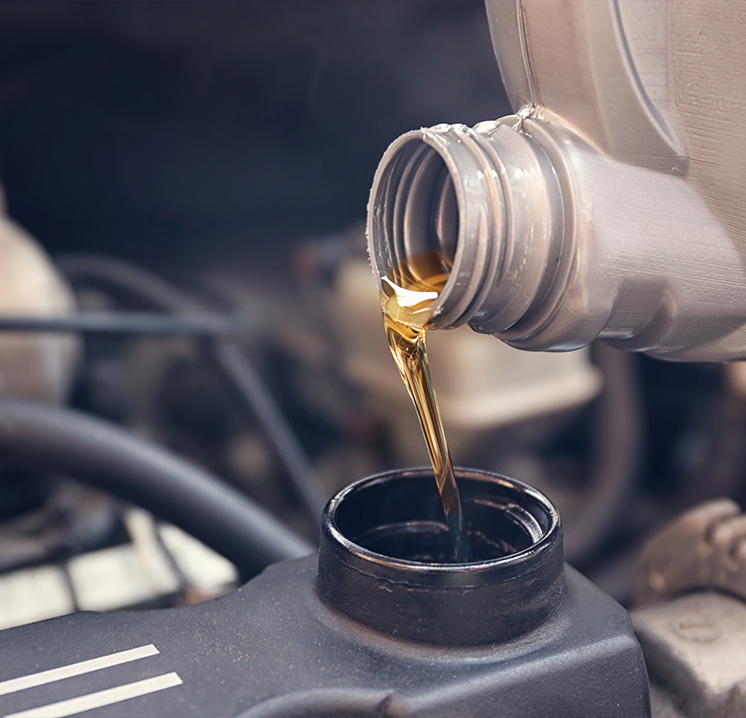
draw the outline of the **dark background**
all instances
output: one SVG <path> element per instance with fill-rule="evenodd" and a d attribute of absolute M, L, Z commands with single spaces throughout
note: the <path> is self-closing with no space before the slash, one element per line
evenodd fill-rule
<path fill-rule="evenodd" d="M 377 164 L 388 143 L 407 130 L 440 122 L 476 123 L 508 112 L 481 0 L 283 0 L 273 2 L 22 2 L 0 3 L 0 163 L 10 213 L 53 253 L 66 249 L 111 252 L 168 273 L 175 262 L 185 268 L 225 262 L 284 263 L 284 250 L 298 238 L 334 232 L 364 217 L 368 191 Z"/>

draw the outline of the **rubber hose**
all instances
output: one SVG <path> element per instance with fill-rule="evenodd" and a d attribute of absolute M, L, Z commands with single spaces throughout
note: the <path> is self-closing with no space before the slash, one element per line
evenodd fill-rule
<path fill-rule="evenodd" d="M 315 551 L 313 547 L 248 498 L 223 482 L 193 465 L 150 443 L 114 426 L 76 411 L 0 396 L 0 456 L 20 467 L 69 476 L 143 507 L 187 532 L 233 562 L 245 577 L 253 576 L 271 563 L 307 555 Z"/>

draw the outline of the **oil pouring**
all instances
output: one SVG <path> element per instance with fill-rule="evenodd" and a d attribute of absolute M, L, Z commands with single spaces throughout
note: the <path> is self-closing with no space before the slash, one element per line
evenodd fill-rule
<path fill-rule="evenodd" d="M 454 562 L 461 563 L 470 561 L 469 541 L 465 528 L 458 489 L 429 368 L 425 338 L 432 319 L 439 294 L 448 279 L 450 266 L 446 259 L 438 252 L 431 251 L 417 254 L 394 266 L 387 275 L 381 279 L 381 298 L 385 331 L 393 357 L 416 409 L 432 465 L 438 492 L 452 539 Z"/>

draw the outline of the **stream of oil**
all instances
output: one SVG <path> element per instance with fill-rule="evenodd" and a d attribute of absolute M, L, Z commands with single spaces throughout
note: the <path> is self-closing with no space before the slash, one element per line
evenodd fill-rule
<path fill-rule="evenodd" d="M 386 333 L 392 354 L 416 409 L 432 464 L 438 492 L 452 540 L 455 562 L 466 562 L 470 560 L 469 542 L 464 526 L 458 489 L 428 364 L 425 337 L 433 317 L 433 312 L 439 293 L 448 279 L 449 265 L 438 252 L 426 252 L 414 256 L 396 265 L 382 281 L 381 299 Z"/>

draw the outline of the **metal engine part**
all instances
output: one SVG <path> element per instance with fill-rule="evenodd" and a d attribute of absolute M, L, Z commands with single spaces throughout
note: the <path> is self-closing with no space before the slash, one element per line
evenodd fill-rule
<path fill-rule="evenodd" d="M 654 718 L 735 718 L 746 714 L 746 607 L 743 600 L 712 592 L 697 592 L 657 606 L 633 611 L 632 615 L 636 633 L 641 644 L 651 681 L 651 698 Z"/>
<path fill-rule="evenodd" d="M 654 718 L 734 718 L 746 714 L 746 518 L 735 503 L 728 499 L 706 503 L 684 514 L 654 537 L 641 551 L 638 580 L 638 602 L 643 606 L 632 613 L 636 633 L 642 645 L 651 681 Z"/>

